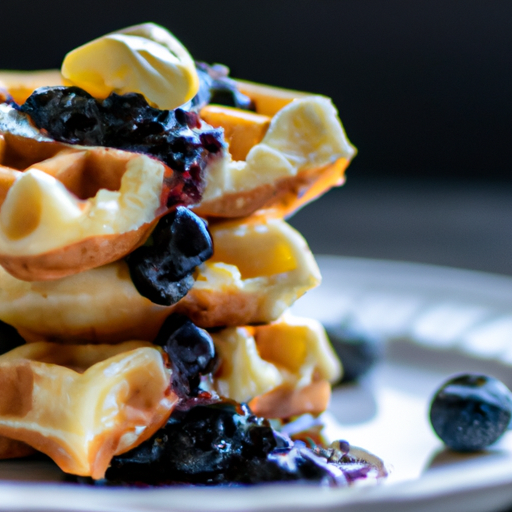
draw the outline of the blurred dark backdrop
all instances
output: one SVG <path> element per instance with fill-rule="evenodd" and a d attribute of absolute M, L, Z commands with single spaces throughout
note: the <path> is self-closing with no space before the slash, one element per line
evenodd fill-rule
<path fill-rule="evenodd" d="M 229 65 L 235 77 L 325 94 L 333 98 L 350 138 L 360 152 L 349 169 L 347 186 L 299 213 L 292 222 L 304 231 L 314 250 L 354 255 L 412 260 L 512 273 L 512 256 L 508 242 L 509 211 L 508 204 L 512 204 L 510 151 L 512 108 L 512 2 L 505 0 L 299 0 L 127 0 L 37 1 L 1 2 L 0 68 L 25 69 L 59 67 L 65 52 L 106 32 L 145 21 L 155 21 L 169 28 L 181 39 L 195 58 Z M 316 219 L 329 218 L 322 229 Z"/>
<path fill-rule="evenodd" d="M 27 69 L 58 67 L 67 51 L 93 38 L 122 27 L 150 20 L 166 26 L 180 38 L 195 58 L 228 64 L 235 76 L 297 89 L 323 93 L 334 99 L 351 140 L 360 150 L 351 172 L 366 176 L 445 176 L 510 178 L 510 141 L 512 134 L 512 2 L 505 0 L 413 0 L 214 0 L 131 0 L 33 1 L 21 0 L 17 2 L 1 2 L 0 68 Z"/>

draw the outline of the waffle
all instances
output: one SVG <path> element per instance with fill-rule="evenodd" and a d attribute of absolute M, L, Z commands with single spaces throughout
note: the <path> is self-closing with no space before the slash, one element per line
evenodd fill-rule
<path fill-rule="evenodd" d="M 166 210 L 160 205 L 165 176 L 172 172 L 164 164 L 143 155 L 107 148 L 73 146 L 56 142 L 41 135 L 29 125 L 17 124 L 18 131 L 5 131 L 9 119 L 17 115 L 13 108 L 3 104 L 0 108 L 0 264 L 15 277 L 29 281 L 56 279 L 97 267 L 122 258 L 144 242 L 161 214 Z"/>
<path fill-rule="evenodd" d="M 170 388 L 170 376 L 161 353 L 147 343 L 129 342 L 118 345 L 84 346 L 64 346 L 44 342 L 25 345 L 0 356 L 0 379 L 3 391 L 0 403 L 0 435 L 25 443 L 50 456 L 63 471 L 101 479 L 113 455 L 127 451 L 152 435 L 168 418 L 177 400 Z M 11 449 L 17 444 L 7 443 Z"/>
<path fill-rule="evenodd" d="M 328 98 L 311 95 L 291 100 L 272 116 L 249 113 L 226 107 L 207 106 L 201 110 L 201 116 L 211 125 L 224 128 L 231 157 L 215 161 L 206 177 L 207 181 L 201 204 L 194 209 L 199 215 L 207 217 L 240 217 L 249 215 L 257 211 L 266 216 L 287 216 L 333 186 L 341 185 L 344 180 L 344 171 L 354 154 L 354 149 L 347 140 L 334 107 Z"/>
<path fill-rule="evenodd" d="M 271 418 L 287 418 L 307 413 L 318 415 L 326 409 L 330 398 L 330 383 L 340 378 L 341 369 L 320 323 L 310 319 L 298 318 L 287 314 L 271 324 L 252 327 L 232 327 L 213 334 L 213 338 L 219 355 L 220 367 L 214 377 L 214 385 L 219 394 L 233 399 L 239 402 L 248 402 L 253 412 L 259 416 Z"/>
<path fill-rule="evenodd" d="M 0 377 L 3 393 L 0 403 L 0 458 L 22 457 L 33 453 L 35 449 L 47 453 L 65 472 L 101 478 L 113 454 L 123 453 L 150 436 L 168 417 L 178 398 L 169 389 L 170 376 L 160 352 L 148 343 L 133 341 L 114 345 L 69 345 L 41 342 L 24 345 L 0 357 Z M 286 418 L 306 413 L 317 414 L 326 409 L 330 396 L 330 383 L 340 377 L 340 368 L 320 324 L 312 320 L 285 315 L 276 322 L 264 326 L 227 328 L 212 334 L 219 358 L 219 367 L 213 378 L 213 388 L 226 398 L 248 403 L 256 415 L 272 418 Z"/>
<path fill-rule="evenodd" d="M 325 97 L 243 82 L 239 82 L 242 90 L 255 102 L 257 113 L 251 113 L 222 106 L 205 106 L 200 113 L 203 121 L 214 127 L 223 127 L 228 145 L 228 150 L 212 163 L 206 174 L 206 182 L 202 200 L 194 209 L 200 216 L 230 218 L 247 216 L 263 209 L 266 215 L 288 216 L 297 209 L 320 195 L 333 186 L 341 185 L 344 180 L 344 171 L 355 153 L 355 149 L 348 141 L 335 109 L 329 99 Z M 55 72 L 39 75 L 14 74 L 10 79 L 8 91 L 27 90 L 35 83 L 40 83 L 47 76 L 52 78 L 51 83 L 56 82 Z M 19 77 L 20 82 L 16 83 L 14 77 Z"/>
<path fill-rule="evenodd" d="M 29 341 L 50 341 L 100 343 L 112 343 L 132 339 L 153 340 L 166 317 L 173 312 L 185 314 L 201 327 L 233 326 L 269 322 L 277 319 L 297 298 L 320 282 L 318 267 L 303 238 L 282 219 L 269 219 L 264 222 L 234 221 L 211 226 L 214 249 L 213 258 L 197 268 L 195 285 L 182 300 L 170 307 L 158 306 L 139 294 L 132 283 L 127 265 L 123 260 L 58 280 L 27 282 L 15 278 L 0 267 L 0 319 L 16 327 L 22 336 Z"/>

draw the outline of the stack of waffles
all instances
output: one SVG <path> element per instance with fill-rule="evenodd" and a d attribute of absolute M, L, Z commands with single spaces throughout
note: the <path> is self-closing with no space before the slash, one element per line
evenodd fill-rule
<path fill-rule="evenodd" d="M 0 321 L 15 329 L 24 342 L 0 355 L 0 458 L 20 457 L 39 451 L 49 455 L 64 472 L 101 479 L 114 456 L 131 451 L 158 431 L 187 398 L 176 386 L 172 374 L 182 367 L 160 344 L 162 328 L 170 319 L 185 318 L 214 343 L 216 361 L 201 373 L 198 396 L 216 396 L 247 404 L 256 416 L 284 420 L 305 414 L 320 415 L 328 406 L 332 383 L 340 377 L 341 367 L 321 326 L 314 320 L 292 316 L 287 310 L 303 294 L 320 283 L 321 275 L 305 240 L 284 219 L 327 190 L 344 182 L 344 171 L 354 153 L 329 98 L 225 78 L 237 93 L 248 99 L 251 110 L 207 102 L 186 109 L 188 128 L 204 142 L 210 132 L 224 134 L 221 143 L 204 161 L 197 190 L 185 200 L 169 201 L 176 189 L 183 191 L 183 178 L 165 161 L 138 150 L 129 150 L 58 138 L 25 107 L 41 85 L 52 91 L 83 83 L 63 71 L 0 74 L 0 184 Z M 171 215 L 174 228 L 192 215 L 200 221 L 196 227 L 211 247 L 180 282 L 181 296 L 163 302 L 145 294 L 135 282 L 129 255 L 154 245 L 156 226 Z M 125 90 L 116 85 L 108 93 L 142 92 L 128 81 Z M 161 28 L 143 25 L 134 32 L 139 38 Z M 142 90 L 152 108 L 162 105 Z M 210 77 L 219 72 L 219 67 L 209 69 Z M 194 105 L 186 95 L 180 102 Z"/>

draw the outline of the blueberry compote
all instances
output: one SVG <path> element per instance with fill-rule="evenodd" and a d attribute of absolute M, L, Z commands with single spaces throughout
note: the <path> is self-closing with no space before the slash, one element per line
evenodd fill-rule
<path fill-rule="evenodd" d="M 157 486 L 178 484 L 193 485 L 233 485 L 269 482 L 307 480 L 335 486 L 346 485 L 354 481 L 374 476 L 376 468 L 371 463 L 356 459 L 350 455 L 348 442 L 338 442 L 334 448 L 307 447 L 303 441 L 295 441 L 273 429 L 268 420 L 254 416 L 247 405 L 221 398 L 200 388 L 201 379 L 214 372 L 217 364 L 214 344 L 210 334 L 196 326 L 185 316 L 174 314 L 165 321 L 155 341 L 168 354 L 173 390 L 180 399 L 168 422 L 150 438 L 127 453 L 114 457 L 104 479 L 96 482 L 88 479 L 70 477 L 71 480 L 98 485 L 122 485 Z"/>
<path fill-rule="evenodd" d="M 134 251 L 126 258 L 132 280 L 139 293 L 159 305 L 172 305 L 185 296 L 194 283 L 193 272 L 197 266 L 212 256 L 213 252 L 212 240 L 204 221 L 184 206 L 178 206 L 160 220 L 145 244 Z"/>
<path fill-rule="evenodd" d="M 254 416 L 246 406 L 227 401 L 205 400 L 205 404 L 197 403 L 191 407 L 186 402 L 173 413 L 167 424 L 151 438 L 129 452 L 114 458 L 104 480 L 97 483 L 111 485 L 134 484 L 147 485 L 191 484 L 198 485 L 229 485 L 284 481 L 308 480 L 330 485 L 346 485 L 356 479 L 366 478 L 372 468 L 371 464 L 358 462 L 345 453 L 334 461 L 331 450 L 308 448 L 302 441 L 295 442 L 274 430 L 267 420 Z"/>
<path fill-rule="evenodd" d="M 223 131 L 203 125 L 197 113 L 179 108 L 171 111 L 157 109 L 150 106 L 141 94 L 133 93 L 123 95 L 113 94 L 100 101 L 78 87 L 55 86 L 38 88 L 18 109 L 30 116 L 35 125 L 57 141 L 73 144 L 110 147 L 147 154 L 160 160 L 170 167 L 174 172 L 166 188 L 169 192 L 166 202 L 168 207 L 177 204 L 193 204 L 200 201 L 204 184 L 204 172 L 209 160 L 221 154 L 224 147 Z"/>

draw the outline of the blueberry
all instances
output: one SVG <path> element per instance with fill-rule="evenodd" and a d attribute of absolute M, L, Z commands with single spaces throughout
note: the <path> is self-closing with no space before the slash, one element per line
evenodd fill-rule
<path fill-rule="evenodd" d="M 357 328 L 343 325 L 325 325 L 326 332 L 336 353 L 343 364 L 344 373 L 340 382 L 344 383 L 356 381 L 370 370 L 376 362 L 380 360 L 383 354 L 383 341 L 379 336 Z"/>
<path fill-rule="evenodd" d="M 171 305 L 182 299 L 194 284 L 193 273 L 196 267 L 213 255 L 212 241 L 204 221 L 184 206 L 179 206 L 160 220 L 146 244 L 132 252 L 126 259 L 132 280 L 139 293 L 155 303 L 162 305 Z"/>
<path fill-rule="evenodd" d="M 482 450 L 499 439 L 510 425 L 512 414 L 512 402 L 511 393 L 505 385 L 494 377 L 478 374 L 464 374 L 451 379 L 442 385 L 435 395 L 430 408 L 430 421 L 436 433 L 446 445 L 457 451 L 467 452 Z"/>
<path fill-rule="evenodd" d="M 87 92 L 77 87 L 45 87 L 37 89 L 19 109 L 29 115 L 36 126 L 45 129 L 51 137 L 61 141 L 72 144 L 99 145 L 105 137 L 105 127 L 101 121 L 101 115 L 100 104 Z"/>
<path fill-rule="evenodd" d="M 195 396 L 199 393 L 200 376 L 210 374 L 216 367 L 216 355 L 213 340 L 207 331 L 199 328 L 185 316 L 177 314 L 173 314 L 166 319 L 154 341 L 155 344 L 162 346 L 169 357 L 172 370 L 173 387 L 176 392 L 183 397 Z"/>

